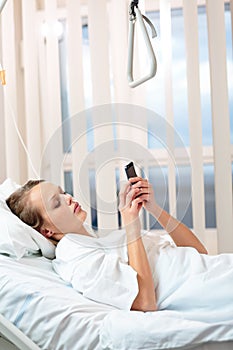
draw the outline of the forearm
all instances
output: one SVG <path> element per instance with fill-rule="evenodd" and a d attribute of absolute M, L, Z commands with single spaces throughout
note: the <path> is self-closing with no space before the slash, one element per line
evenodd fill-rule
<path fill-rule="evenodd" d="M 147 311 L 156 311 L 157 306 L 153 278 L 147 256 L 141 237 L 141 226 L 139 217 L 139 213 L 142 207 L 143 203 L 142 199 L 140 197 L 136 197 L 140 190 L 131 186 L 128 182 L 121 190 L 119 196 L 120 200 L 119 207 L 121 214 L 123 226 L 125 227 L 126 231 L 127 241 L 128 257 L 129 265 L 137 272 L 138 288 L 138 293 L 131 307 L 132 310 Z"/>
<path fill-rule="evenodd" d="M 167 231 L 174 241 L 177 246 L 188 246 L 193 247 L 198 250 L 199 253 L 207 254 L 207 250 L 204 246 L 196 236 L 187 226 L 180 222 L 156 204 L 151 211 L 151 213 L 165 230 Z"/>
<path fill-rule="evenodd" d="M 131 234 L 127 236 L 128 240 L 128 252 L 129 264 L 137 273 L 139 292 L 132 305 L 132 310 L 147 311 L 156 311 L 157 306 L 156 305 L 156 298 L 154 284 L 152 275 L 150 267 L 147 256 L 141 237 L 133 239 Z"/>

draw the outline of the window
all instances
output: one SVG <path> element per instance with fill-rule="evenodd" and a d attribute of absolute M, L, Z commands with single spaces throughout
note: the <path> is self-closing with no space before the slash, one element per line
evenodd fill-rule
<path fill-rule="evenodd" d="M 184 147 L 190 147 L 187 96 L 186 67 L 183 10 L 179 8 L 171 11 L 172 29 L 172 69 L 174 109 L 174 126 L 176 133 L 180 135 Z M 198 6 L 198 13 L 199 45 L 200 79 L 203 148 L 210 149 L 210 157 L 212 157 L 212 131 L 210 85 L 207 20 L 205 6 Z M 159 12 L 148 12 L 148 16 L 156 28 L 157 36 L 153 43 L 158 63 L 158 70 L 155 78 L 147 82 L 146 100 L 148 108 L 165 117 L 165 105 L 163 75 L 159 67 L 161 61 L 160 18 Z M 177 207 L 177 215 L 179 219 L 184 221 L 189 227 L 193 227 L 191 192 L 191 169 L 189 164 L 179 164 L 176 169 Z M 216 228 L 214 181 L 213 159 L 203 164 L 204 178 L 206 228 Z M 227 64 L 231 133 L 231 143 L 233 143 L 233 81 L 232 38 L 230 5 L 226 2 L 225 7 L 226 41 L 227 45 Z M 169 211 L 168 180 L 168 170 L 167 166 L 160 168 L 152 165 L 149 169 L 149 179 L 154 184 L 158 203 Z M 90 56 L 87 19 L 83 26 L 83 61 L 85 101 L 86 109 L 92 106 L 92 94 L 90 60 Z M 66 29 L 63 36 L 59 41 L 61 73 L 61 89 L 62 111 L 63 120 L 69 119 L 69 107 L 66 68 L 67 63 L 66 56 Z M 148 147 L 152 150 L 164 149 L 164 145 L 153 137 L 153 131 L 156 125 L 148 123 Z M 69 123 L 64 123 L 63 138 L 64 152 L 70 151 L 71 141 Z M 91 207 L 95 209 L 95 174 L 90 170 Z M 93 133 L 88 132 L 88 150 L 92 150 L 94 146 Z M 72 173 L 68 171 L 65 175 L 67 189 L 71 186 Z M 93 226 L 98 226 L 96 210 L 92 209 Z M 149 218 L 149 225 L 159 229 L 158 223 L 152 223 L 153 219 Z M 91 115 L 87 120 L 87 124 L 91 127 Z M 65 20 L 62 20 L 62 25 L 66 28 Z M 161 134 L 167 131 L 161 130 Z M 182 182 L 178 182 L 182 176 Z"/>

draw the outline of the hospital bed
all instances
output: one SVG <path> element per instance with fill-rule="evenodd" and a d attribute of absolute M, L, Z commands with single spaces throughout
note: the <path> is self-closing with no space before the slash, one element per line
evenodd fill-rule
<path fill-rule="evenodd" d="M 164 349 L 227 350 L 233 349 L 233 318 L 226 322 L 198 321 L 187 318 L 180 312 L 169 310 L 145 313 L 134 311 L 127 311 L 119 310 L 111 306 L 97 303 L 84 297 L 73 289 L 71 285 L 61 279 L 54 271 L 52 267 L 52 258 L 54 254 L 54 248 L 44 238 L 22 223 L 7 208 L 3 200 L 16 186 L 8 179 L 0 187 L 0 219 L 1 223 L 0 248 L 0 348 L 6 350 L 20 349 L 73 350 L 108 350 L 113 349 L 130 350 L 145 349 L 149 350 Z"/>

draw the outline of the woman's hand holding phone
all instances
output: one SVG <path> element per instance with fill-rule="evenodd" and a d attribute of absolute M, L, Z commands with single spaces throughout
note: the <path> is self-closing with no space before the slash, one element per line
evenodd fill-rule
<path fill-rule="evenodd" d="M 143 202 L 143 205 L 146 210 L 151 213 L 157 204 L 156 204 L 154 192 L 153 187 L 148 181 L 147 179 L 144 179 L 140 177 L 135 177 L 137 178 L 130 178 L 129 180 L 132 184 L 132 189 L 134 189 L 138 188 L 139 190 L 138 195 Z"/>
<path fill-rule="evenodd" d="M 139 213 L 141 209 L 143 204 L 141 199 L 137 196 L 140 191 L 140 189 L 136 187 L 137 188 L 133 188 L 130 184 L 131 183 L 126 183 L 121 189 L 119 195 L 119 210 L 121 214 L 124 226 L 133 225 L 131 226 L 140 230 Z"/>
<path fill-rule="evenodd" d="M 143 205 L 148 212 L 153 212 L 151 211 L 155 208 L 156 204 L 153 187 L 147 180 L 137 176 L 136 170 L 135 170 L 133 161 L 131 162 L 125 166 L 125 169 L 127 177 L 132 186 L 132 190 L 138 188 L 139 190 L 136 196 L 137 199 L 139 196 L 143 203 Z"/>
<path fill-rule="evenodd" d="M 138 287 L 139 291 L 132 305 L 132 310 L 151 311 L 155 311 L 157 308 L 153 279 L 147 255 L 141 236 L 141 226 L 139 217 L 139 213 L 144 203 L 144 197 L 148 195 L 148 181 L 137 176 L 132 162 L 125 168 L 129 181 L 122 189 L 120 193 L 120 206 L 119 206 L 126 231 L 129 264 L 137 273 Z"/>

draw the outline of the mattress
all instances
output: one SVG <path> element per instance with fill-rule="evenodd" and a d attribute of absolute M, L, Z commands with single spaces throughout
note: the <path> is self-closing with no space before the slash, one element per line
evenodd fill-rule
<path fill-rule="evenodd" d="M 192 350 L 232 350 L 233 348 L 233 342 L 216 342 L 212 343 L 208 343 L 203 345 L 200 345 L 196 347 L 192 347 Z"/>
<path fill-rule="evenodd" d="M 198 350 L 229 350 L 233 348 L 233 322 L 218 324 L 186 320 L 180 313 L 168 310 L 151 313 L 145 313 L 134 311 L 126 311 L 118 310 L 108 305 L 100 304 L 85 298 L 64 281 L 53 271 L 51 261 L 43 257 L 28 257 L 17 260 L 1 255 L 0 260 L 0 313 L 17 327 L 42 349 L 67 350 L 95 350 L 104 349 L 109 350 L 113 349 L 130 350 L 145 349 L 149 350 L 164 349 L 188 349 L 192 348 Z"/>

